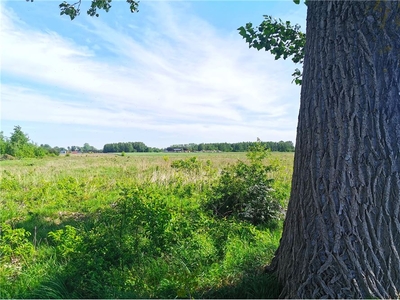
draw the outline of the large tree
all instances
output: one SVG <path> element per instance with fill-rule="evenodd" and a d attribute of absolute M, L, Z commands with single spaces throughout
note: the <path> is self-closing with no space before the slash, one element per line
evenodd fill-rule
<path fill-rule="evenodd" d="M 298 122 L 292 189 L 281 242 L 269 270 L 275 272 L 283 286 L 282 297 L 297 298 L 371 298 L 400 298 L 400 1 L 308 1 L 306 41 L 300 109 Z"/>

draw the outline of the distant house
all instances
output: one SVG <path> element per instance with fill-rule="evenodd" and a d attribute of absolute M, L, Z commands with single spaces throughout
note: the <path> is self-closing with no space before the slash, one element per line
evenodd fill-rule
<path fill-rule="evenodd" d="M 181 152 L 184 150 L 181 148 L 175 148 L 169 147 L 165 149 L 165 152 Z"/>

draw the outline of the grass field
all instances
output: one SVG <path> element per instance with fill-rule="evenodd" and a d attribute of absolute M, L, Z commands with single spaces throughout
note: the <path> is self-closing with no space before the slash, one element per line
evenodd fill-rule
<path fill-rule="evenodd" d="M 223 168 L 240 160 L 247 161 L 245 153 L 135 153 L 122 156 L 114 154 L 86 154 L 37 159 L 28 159 L 0 162 L 1 173 L 0 190 L 1 231 L 0 238 L 0 298 L 239 298 L 276 298 L 280 290 L 274 279 L 262 272 L 262 267 L 269 262 L 279 242 L 281 222 L 274 227 L 257 226 L 232 218 L 216 218 L 203 207 L 210 197 L 210 192 Z M 273 186 L 284 207 L 287 203 L 292 171 L 293 153 L 271 153 L 266 162 L 276 167 L 269 175 L 275 180 Z M 177 168 L 171 166 L 177 161 L 183 161 L 195 156 L 196 160 L 189 167 Z"/>

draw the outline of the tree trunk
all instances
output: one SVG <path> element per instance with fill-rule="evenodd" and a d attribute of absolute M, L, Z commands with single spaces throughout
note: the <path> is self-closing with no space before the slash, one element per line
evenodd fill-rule
<path fill-rule="evenodd" d="M 308 0 L 308 11 L 304 69 L 291 196 L 280 246 L 270 267 L 277 275 L 283 287 L 281 297 L 296 298 L 400 298 L 400 1 L 312 1 Z"/>

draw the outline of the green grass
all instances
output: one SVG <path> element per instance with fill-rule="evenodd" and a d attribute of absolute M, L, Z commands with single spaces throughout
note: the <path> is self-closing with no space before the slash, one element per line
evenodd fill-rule
<path fill-rule="evenodd" d="M 210 188 L 218 177 L 221 169 L 240 160 L 247 161 L 245 153 L 126 153 L 126 155 L 106 154 L 75 155 L 38 159 L 29 159 L 0 162 L 0 219 L 1 223 L 0 244 L 0 298 L 253 298 L 276 298 L 280 290 L 274 277 L 262 272 L 264 266 L 269 263 L 278 245 L 281 233 L 281 224 L 274 229 L 249 224 L 232 218 L 218 219 L 204 209 L 204 204 L 208 201 Z M 275 179 L 274 186 L 283 205 L 287 203 L 292 170 L 293 153 L 271 153 L 267 162 L 278 167 L 270 175 Z M 172 167 L 173 161 L 184 160 L 197 156 L 197 168 L 186 167 L 180 168 Z"/>

